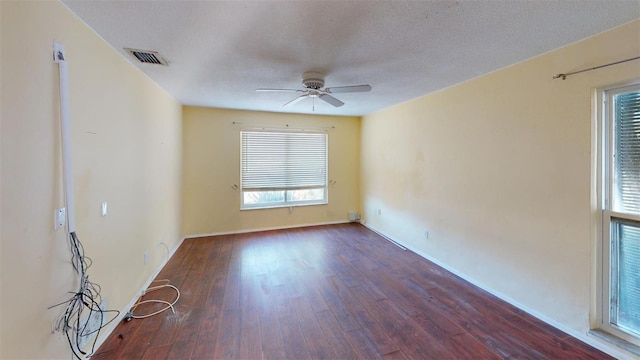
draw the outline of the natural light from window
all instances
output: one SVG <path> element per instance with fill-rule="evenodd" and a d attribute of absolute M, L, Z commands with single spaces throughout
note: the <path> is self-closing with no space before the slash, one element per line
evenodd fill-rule
<path fill-rule="evenodd" d="M 601 289 L 601 327 L 604 331 L 640 346 L 640 84 L 605 91 L 603 95 L 602 128 L 604 133 L 601 166 L 603 170 L 601 241 L 602 284 Z"/>
<path fill-rule="evenodd" d="M 241 132 L 241 186 L 242 192 L 241 209 L 248 209 L 327 204 L 327 134 L 323 132 L 301 131 L 284 131 L 246 130 Z"/>

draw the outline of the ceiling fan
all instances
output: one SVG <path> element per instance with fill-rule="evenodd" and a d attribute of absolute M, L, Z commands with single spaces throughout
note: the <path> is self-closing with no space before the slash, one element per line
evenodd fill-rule
<path fill-rule="evenodd" d="M 284 104 L 283 106 L 287 106 L 292 105 L 308 97 L 315 98 L 319 98 L 328 103 L 336 107 L 344 106 L 344 102 L 332 96 L 331 94 L 338 93 L 361 92 L 368 92 L 373 88 L 369 85 L 359 85 L 324 88 L 325 83 L 323 74 L 316 72 L 307 72 L 303 74 L 302 81 L 304 89 L 280 89 L 264 88 L 256 89 L 256 91 L 263 92 L 287 92 L 300 93 L 300 95 L 292 100 Z"/>

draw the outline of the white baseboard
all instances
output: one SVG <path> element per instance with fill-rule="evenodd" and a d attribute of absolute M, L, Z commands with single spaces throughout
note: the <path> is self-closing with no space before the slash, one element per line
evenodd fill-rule
<path fill-rule="evenodd" d="M 338 221 L 315 223 L 300 224 L 281 226 L 277 227 L 257 228 L 239 230 L 223 232 L 219 232 L 200 234 L 194 234 L 186 235 L 185 238 L 187 239 L 212 236 L 228 235 L 248 233 L 254 232 L 267 231 L 288 229 L 305 227 L 329 225 L 349 223 L 352 221 L 344 220 L 338 220 Z"/>
<path fill-rule="evenodd" d="M 394 239 L 378 229 L 365 222 L 361 222 L 365 227 L 378 234 L 390 241 L 403 247 L 430 261 L 470 283 L 488 292 L 506 302 L 516 307 L 553 327 L 578 339 L 610 355 L 619 359 L 627 359 L 632 360 L 637 358 L 613 346 L 608 342 L 603 341 L 596 337 L 587 333 L 582 333 L 566 326 L 526 306 L 503 294 L 485 286 L 485 285 L 447 265 L 417 249 L 400 241 Z"/>
<path fill-rule="evenodd" d="M 182 244 L 186 238 L 183 237 L 178 243 L 170 252 L 166 258 L 162 261 L 156 269 L 138 291 L 131 301 L 122 309 L 121 309 L 119 314 L 111 323 L 108 327 L 101 331 L 99 336 L 95 344 L 95 350 L 97 351 L 115 329 L 118 324 L 122 321 L 126 315 L 138 300 L 141 295 L 150 285 L 153 280 L 161 271 Z M 84 359 L 90 359 L 92 354 L 88 354 Z"/>

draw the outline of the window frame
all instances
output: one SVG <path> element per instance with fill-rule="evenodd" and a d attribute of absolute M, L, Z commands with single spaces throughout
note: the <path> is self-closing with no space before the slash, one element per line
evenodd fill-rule
<path fill-rule="evenodd" d="M 239 188 L 240 196 L 240 210 L 272 209 L 277 208 L 287 208 L 302 206 L 327 205 L 329 201 L 328 186 L 329 156 L 329 140 L 328 131 L 300 129 L 287 129 L 247 128 L 240 130 L 240 184 Z M 325 136 L 324 145 L 325 145 L 324 154 L 325 157 L 324 182 L 321 186 L 298 186 L 262 188 L 258 187 L 244 187 L 243 175 L 244 159 L 244 148 L 243 133 L 247 132 L 261 133 L 298 134 L 320 134 Z M 268 203 L 246 204 L 244 196 L 246 192 L 251 192 L 253 191 L 283 191 L 283 201 Z M 293 201 L 289 200 L 289 192 L 300 190 L 316 190 L 320 188 L 323 192 L 324 198 L 317 200 L 309 200 Z"/>
<path fill-rule="evenodd" d="M 597 229 L 598 227 L 597 252 L 597 296 L 596 300 L 598 328 L 603 331 L 636 346 L 640 346 L 640 333 L 626 331 L 612 322 L 612 303 L 611 299 L 612 277 L 612 250 L 614 246 L 612 236 L 612 224 L 617 221 L 621 223 L 640 223 L 640 215 L 611 210 L 613 209 L 615 162 L 613 155 L 615 151 L 615 108 L 612 101 L 616 95 L 634 91 L 640 91 L 640 81 L 634 81 L 597 90 L 596 103 L 597 115 L 597 131 L 600 135 L 597 144 L 598 164 L 597 168 L 598 176 L 597 186 L 598 214 Z"/>

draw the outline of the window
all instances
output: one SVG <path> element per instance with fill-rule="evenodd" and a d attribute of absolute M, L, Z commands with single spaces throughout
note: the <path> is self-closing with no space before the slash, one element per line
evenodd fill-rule
<path fill-rule="evenodd" d="M 601 163 L 603 171 L 602 202 L 602 262 L 601 317 L 603 330 L 640 346 L 640 84 L 605 91 L 603 97 L 603 157 Z"/>
<path fill-rule="evenodd" d="M 271 131 L 241 131 L 241 209 L 263 208 L 320 204 L 327 204 L 327 134 L 315 132 Z"/>

